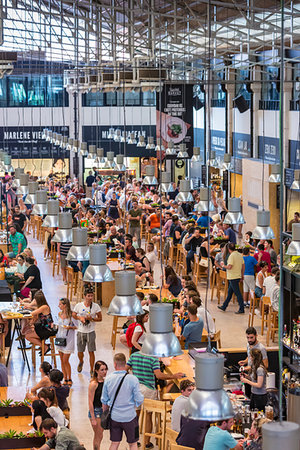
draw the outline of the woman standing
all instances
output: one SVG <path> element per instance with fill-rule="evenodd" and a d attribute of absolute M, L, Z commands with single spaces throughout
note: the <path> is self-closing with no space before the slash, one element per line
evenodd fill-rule
<path fill-rule="evenodd" d="M 72 318 L 72 313 L 69 299 L 65 298 L 61 298 L 59 302 L 60 311 L 58 315 L 58 330 L 56 338 L 62 338 L 63 342 L 65 339 L 65 345 L 61 345 L 57 346 L 61 362 L 62 371 L 64 376 L 64 384 L 67 385 L 72 386 L 73 383 L 71 377 L 71 367 L 69 361 L 70 355 L 74 353 L 75 343 L 75 331 L 76 327 L 74 322 Z"/>
<path fill-rule="evenodd" d="M 267 401 L 266 379 L 267 371 L 264 365 L 261 351 L 258 349 L 252 349 L 250 353 L 252 362 L 250 376 L 248 377 L 241 376 L 240 378 L 242 382 L 251 385 L 251 390 L 250 409 L 256 409 L 264 411 Z"/>
<path fill-rule="evenodd" d="M 108 211 L 107 216 L 112 219 L 116 221 L 118 220 L 120 216 L 119 212 L 120 210 L 119 202 L 117 199 L 116 194 L 117 193 L 113 192 L 111 200 L 108 203 L 109 208 Z"/>
<path fill-rule="evenodd" d="M 103 430 L 100 419 L 102 412 L 102 405 L 101 398 L 104 381 L 107 374 L 108 368 L 107 364 L 102 361 L 97 361 L 95 364 L 93 376 L 90 382 L 88 390 L 88 401 L 89 411 L 88 415 L 94 432 L 93 447 L 94 450 L 100 450 L 100 447 L 103 436 Z"/>
<path fill-rule="evenodd" d="M 259 266 L 261 270 L 257 273 L 256 279 L 255 294 L 256 297 L 261 298 L 263 295 L 263 287 L 264 281 L 267 276 L 268 270 L 268 263 L 264 261 L 263 261 L 259 263 Z"/>

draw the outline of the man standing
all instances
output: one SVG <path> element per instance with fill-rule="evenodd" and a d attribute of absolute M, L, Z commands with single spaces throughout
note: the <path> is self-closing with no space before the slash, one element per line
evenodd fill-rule
<path fill-rule="evenodd" d="M 136 237 L 138 243 L 138 247 L 141 247 L 141 242 L 140 233 L 141 227 L 140 222 L 142 214 L 142 210 L 138 208 L 138 203 L 135 199 L 132 204 L 132 209 L 130 209 L 128 214 L 129 226 L 129 234 Z"/>
<path fill-rule="evenodd" d="M 95 176 L 94 176 L 92 171 L 90 169 L 89 174 L 86 179 L 86 197 L 88 198 L 92 198 L 92 190 L 93 184 L 95 180 Z"/>
<path fill-rule="evenodd" d="M 194 254 L 196 253 L 197 247 L 200 247 L 203 241 L 203 239 L 200 235 L 200 228 L 196 227 L 193 234 L 192 233 L 189 237 L 185 238 L 185 245 L 189 247 L 189 249 L 186 257 L 187 273 L 188 274 L 192 271 L 191 267 L 191 263 L 194 259 Z"/>
<path fill-rule="evenodd" d="M 26 217 L 20 210 L 20 208 L 17 204 L 17 206 L 15 206 L 13 215 L 12 216 L 12 220 L 13 224 L 15 224 L 17 223 L 20 227 L 22 231 L 23 231 L 26 225 L 27 218 Z"/>
<path fill-rule="evenodd" d="M 171 428 L 179 433 L 180 429 L 181 413 L 185 410 L 190 395 L 195 388 L 195 384 L 191 381 L 187 379 L 180 382 L 180 389 L 181 395 L 175 399 L 172 407 L 171 418 Z"/>
<path fill-rule="evenodd" d="M 59 427 L 55 421 L 51 418 L 47 418 L 42 421 L 40 428 L 46 439 L 48 439 L 44 445 L 38 449 L 39 450 L 45 450 L 54 449 L 67 450 L 75 448 L 80 445 L 79 441 L 73 432 L 69 429 L 65 427 Z M 37 450 L 37 449 L 33 448 L 33 450 Z"/>
<path fill-rule="evenodd" d="M 271 270 L 271 260 L 270 255 L 266 250 L 265 252 L 265 248 L 264 244 L 259 244 L 257 247 L 258 251 L 259 252 L 254 254 L 254 258 L 258 261 L 258 263 L 262 262 L 266 262 L 268 265 L 268 271 L 270 274 Z M 259 272 L 261 269 L 259 265 L 259 263 L 256 267 L 257 272 Z"/>
<path fill-rule="evenodd" d="M 268 360 L 267 353 L 266 349 L 263 344 L 260 343 L 257 338 L 257 330 L 253 327 L 249 327 L 246 329 L 247 347 L 247 358 L 238 362 L 239 365 L 244 366 L 245 371 L 249 371 L 251 367 L 252 360 L 251 359 L 251 350 L 253 349 L 257 349 L 261 351 L 263 359 L 263 362 L 266 369 L 268 368 Z"/>
<path fill-rule="evenodd" d="M 93 302 L 94 298 L 94 293 L 91 288 L 87 288 L 84 293 L 84 301 L 76 304 L 74 309 L 73 316 L 74 319 L 78 320 L 77 344 L 79 363 L 77 369 L 79 373 L 82 372 L 85 348 L 88 347 L 90 366 L 90 372 L 92 377 L 95 361 L 96 341 L 95 326 L 95 322 L 102 322 L 102 316 L 101 309 L 98 304 Z"/>
<path fill-rule="evenodd" d="M 270 255 L 271 265 L 273 266 L 277 266 L 277 256 L 276 252 L 273 247 L 273 243 L 272 240 L 266 240 L 264 243 L 265 251 L 269 253 Z"/>
<path fill-rule="evenodd" d="M 244 306 L 249 306 L 249 297 L 250 291 L 255 291 L 255 268 L 257 264 L 257 260 L 252 256 L 250 255 L 250 251 L 249 247 L 245 247 L 243 250 L 243 256 L 245 267 L 243 285 L 243 290 Z"/>
<path fill-rule="evenodd" d="M 15 225 L 11 225 L 9 228 L 10 235 L 9 240 L 12 246 L 12 251 L 11 255 L 9 252 L 9 257 L 13 258 L 24 251 L 27 246 L 26 240 L 23 234 L 19 232 L 17 232 L 16 227 Z"/>
<path fill-rule="evenodd" d="M 206 435 L 203 450 L 228 450 L 232 449 L 237 450 L 243 450 L 243 445 L 238 443 L 231 435 L 229 432 L 233 425 L 233 418 L 217 422 L 217 426 L 211 426 Z"/>
<path fill-rule="evenodd" d="M 111 411 L 110 439 L 111 441 L 110 450 L 117 450 L 122 439 L 123 432 L 124 430 L 130 450 L 137 450 L 137 444 L 139 437 L 139 429 L 138 420 L 135 408 L 139 407 L 145 399 L 140 391 L 140 386 L 137 377 L 131 374 L 127 374 L 126 367 L 126 356 L 122 353 L 117 353 L 114 357 L 114 365 L 115 371 L 105 378 L 101 399 L 104 411 L 110 408 L 115 398 L 114 406 Z M 123 383 L 115 400 L 116 392 L 121 382 Z"/>
<path fill-rule="evenodd" d="M 227 270 L 228 290 L 228 294 L 222 306 L 218 306 L 219 309 L 225 311 L 232 297 L 233 293 L 236 295 L 239 305 L 239 309 L 235 314 L 244 314 L 244 304 L 242 295 L 240 291 L 239 284 L 240 280 L 244 277 L 245 266 L 244 262 L 243 257 L 240 253 L 235 250 L 235 244 L 231 243 L 227 245 L 230 254 L 226 265 L 222 266 Z"/>

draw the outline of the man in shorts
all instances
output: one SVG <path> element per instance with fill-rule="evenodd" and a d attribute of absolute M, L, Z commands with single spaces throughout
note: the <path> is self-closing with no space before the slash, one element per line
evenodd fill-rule
<path fill-rule="evenodd" d="M 88 347 L 90 366 L 90 374 L 93 375 L 93 371 L 95 360 L 96 343 L 95 322 L 102 322 L 102 314 L 100 306 L 96 303 L 93 302 L 94 298 L 94 291 L 90 288 L 86 288 L 84 294 L 84 301 L 76 304 L 73 313 L 73 318 L 78 320 L 77 345 L 79 363 L 77 369 L 79 373 L 82 372 L 85 348 Z"/>
<path fill-rule="evenodd" d="M 250 251 L 249 247 L 245 247 L 243 250 L 243 256 L 245 267 L 244 277 L 243 284 L 243 292 L 244 306 L 245 306 L 249 307 L 250 301 L 249 303 L 249 298 L 250 290 L 255 291 L 255 269 L 258 262 L 257 261 L 254 257 L 250 255 Z"/>
<path fill-rule="evenodd" d="M 140 391 L 139 381 L 135 375 L 127 374 L 126 367 L 126 356 L 122 353 L 117 353 L 114 357 L 114 365 L 115 371 L 105 378 L 101 399 L 103 406 L 103 411 L 107 410 L 112 404 L 115 398 L 116 392 L 121 382 L 123 382 L 111 411 L 110 437 L 111 443 L 110 450 L 117 450 L 122 439 L 123 431 L 125 432 L 126 437 L 130 450 L 138 450 L 139 431 L 138 418 L 135 410 L 143 403 L 144 397 Z"/>

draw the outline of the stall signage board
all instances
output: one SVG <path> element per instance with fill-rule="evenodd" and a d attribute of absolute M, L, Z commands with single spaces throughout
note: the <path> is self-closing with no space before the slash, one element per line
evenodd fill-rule
<path fill-rule="evenodd" d="M 267 163 L 270 164 L 274 164 L 279 163 L 279 139 L 277 138 L 262 136 L 258 136 L 258 142 L 259 158 L 263 160 Z"/>
<path fill-rule="evenodd" d="M 120 154 L 124 154 L 128 157 L 156 157 L 156 151 L 146 149 L 146 147 L 139 147 L 135 144 L 128 144 L 127 140 L 132 132 L 133 132 L 138 143 L 139 135 L 144 135 L 146 144 L 147 144 L 147 137 L 151 136 L 155 137 L 155 133 L 156 127 L 147 125 L 142 130 L 140 125 L 125 126 L 126 143 L 116 142 L 112 139 L 108 139 L 109 130 L 110 126 L 83 126 L 82 129 L 83 142 L 87 142 L 88 145 L 95 145 L 104 149 L 105 156 L 108 151 L 112 151 L 115 155 Z M 119 128 L 122 134 L 124 131 L 124 127 L 111 126 L 115 129 Z M 124 146 L 127 150 L 125 154 Z"/>
<path fill-rule="evenodd" d="M 65 135 L 69 135 L 69 127 L 63 126 L 51 127 L 44 126 L 42 127 L 0 127 L 0 141 L 3 145 L 3 149 L 14 159 L 25 159 L 40 158 L 38 159 L 47 158 L 65 158 L 69 156 L 67 151 L 51 144 L 42 139 L 43 128 L 48 128 L 55 132 Z"/>
<path fill-rule="evenodd" d="M 216 152 L 216 155 L 220 156 L 224 156 L 224 155 L 226 148 L 226 135 L 225 131 L 213 130 L 211 130 L 211 150 Z"/>
<path fill-rule="evenodd" d="M 161 93 L 157 93 L 156 112 L 156 137 L 161 137 L 163 141 L 163 145 L 167 148 L 169 140 L 173 142 L 176 146 L 182 143 L 186 144 L 188 154 L 191 157 L 193 153 L 194 140 L 193 133 L 193 85 L 189 84 L 165 83 Z"/>
<path fill-rule="evenodd" d="M 204 129 L 200 128 L 194 128 L 194 146 L 200 148 L 200 154 L 202 157 L 203 161 L 205 161 L 205 134 Z"/>
<path fill-rule="evenodd" d="M 251 158 L 251 137 L 249 134 L 239 133 L 234 132 L 233 135 L 233 155 L 237 158 Z"/>
<path fill-rule="evenodd" d="M 300 143 L 299 141 L 289 140 L 289 166 L 291 169 L 298 170 L 300 169 Z"/>
<path fill-rule="evenodd" d="M 285 168 L 284 182 L 285 186 L 290 187 L 294 180 L 294 170 L 290 168 Z"/>

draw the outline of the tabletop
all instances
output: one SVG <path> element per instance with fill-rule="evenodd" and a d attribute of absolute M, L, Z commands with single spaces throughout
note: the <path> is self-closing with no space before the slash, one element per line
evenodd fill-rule
<path fill-rule="evenodd" d="M 20 306 L 19 302 L 14 310 L 12 302 L 0 302 L 0 315 L 1 313 L 3 319 L 7 320 L 18 319 L 28 318 L 32 317 L 28 315 L 24 316 L 24 315 L 17 312 L 20 307 Z"/>
<path fill-rule="evenodd" d="M 0 387 L 0 400 L 12 399 L 15 401 L 23 401 L 26 395 L 26 387 L 24 386 L 10 386 L 8 387 Z"/>
<path fill-rule="evenodd" d="M 185 378 L 189 379 L 194 382 L 194 377 L 195 371 L 194 373 L 195 362 L 193 358 L 188 354 L 188 350 L 183 350 L 183 354 L 172 358 L 170 361 L 170 363 L 166 362 L 166 370 L 165 368 L 166 373 L 173 375 L 176 373 L 181 372 L 185 374 Z M 178 387 L 182 379 L 175 379 L 174 382 Z"/>

